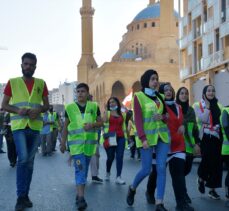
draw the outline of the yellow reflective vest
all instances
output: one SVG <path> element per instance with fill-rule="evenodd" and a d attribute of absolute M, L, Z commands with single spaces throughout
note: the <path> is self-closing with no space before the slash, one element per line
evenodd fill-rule
<path fill-rule="evenodd" d="M 222 151 L 222 155 L 229 155 L 229 141 L 226 135 L 224 128 L 222 124 L 222 115 L 225 110 L 228 114 L 229 116 L 229 108 L 227 107 L 225 108 L 223 108 L 222 111 L 220 119 L 221 126 L 222 130 L 223 138 Z"/>
<path fill-rule="evenodd" d="M 33 88 L 31 93 L 30 95 L 28 91 L 25 83 L 22 77 L 18 77 L 16 78 L 10 79 L 10 83 L 12 92 L 11 104 L 17 107 L 22 108 L 38 108 L 41 106 L 44 87 L 44 81 L 41 79 L 34 78 L 34 83 Z M 27 126 L 29 126 L 32 130 L 36 130 L 41 131 L 43 126 L 43 122 L 42 115 L 40 115 L 37 119 L 33 120 L 29 119 L 29 117 L 27 116 L 21 116 L 17 114 L 11 114 L 11 127 L 13 131 L 16 130 L 23 129 Z"/>
<path fill-rule="evenodd" d="M 83 127 L 85 123 L 95 123 L 97 118 L 97 113 L 98 107 L 97 103 L 89 101 L 87 101 L 85 112 L 84 114 L 81 114 L 79 108 L 76 103 L 72 103 L 65 106 L 65 109 L 68 115 L 70 123 L 69 122 L 68 129 L 68 145 L 70 150 L 70 154 L 72 155 L 83 154 L 87 156 L 91 156 L 95 154 L 96 150 L 96 145 L 98 142 L 98 132 L 96 129 L 92 129 L 89 131 L 85 131 Z"/>
<path fill-rule="evenodd" d="M 153 119 L 153 115 L 156 114 L 162 114 L 163 112 L 163 102 L 162 102 L 159 97 L 158 99 L 160 103 L 160 107 L 158 108 L 155 102 L 144 94 L 143 92 L 136 92 L 135 95 L 137 98 L 140 104 L 142 112 L 143 120 L 143 128 L 146 135 L 148 145 L 151 146 L 157 145 L 159 136 L 163 142 L 166 143 L 170 143 L 170 133 L 166 123 L 162 121 L 156 121 Z M 142 147 L 142 142 L 138 136 L 138 135 L 136 130 L 136 143 L 137 147 Z M 134 104 L 133 107 L 134 109 Z"/>

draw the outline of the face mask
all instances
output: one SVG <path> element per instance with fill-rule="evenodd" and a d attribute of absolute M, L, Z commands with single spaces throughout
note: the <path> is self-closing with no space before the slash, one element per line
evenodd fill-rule
<path fill-rule="evenodd" d="M 118 106 L 114 106 L 109 108 L 111 109 L 109 110 L 114 111 L 118 109 Z"/>
<path fill-rule="evenodd" d="M 167 100 L 169 101 L 165 100 L 165 102 L 167 105 L 171 105 L 175 104 L 175 101 L 171 100 Z"/>
<path fill-rule="evenodd" d="M 145 94 L 149 96 L 156 96 L 155 91 L 155 90 L 149 88 L 145 88 L 144 91 Z"/>

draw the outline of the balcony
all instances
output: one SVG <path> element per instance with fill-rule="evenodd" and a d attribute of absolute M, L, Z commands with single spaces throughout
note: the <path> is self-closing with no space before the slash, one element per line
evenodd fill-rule
<path fill-rule="evenodd" d="M 194 38 L 198 38 L 198 37 L 202 36 L 203 32 L 202 28 L 203 29 L 202 25 L 201 24 L 199 27 L 196 27 L 194 35 Z"/>
<path fill-rule="evenodd" d="M 212 66 L 213 64 L 213 54 L 207 57 L 203 58 L 203 69 L 206 69 Z"/>
<path fill-rule="evenodd" d="M 221 38 L 224 37 L 229 34 L 229 23 L 227 22 L 226 22 L 220 25 L 220 36 Z"/>
<path fill-rule="evenodd" d="M 184 79 L 189 76 L 191 71 L 190 72 L 190 67 L 184 67 L 186 68 L 181 68 L 180 71 L 180 78 L 181 80 Z"/>
<path fill-rule="evenodd" d="M 190 42 L 193 40 L 193 31 L 190 31 L 188 35 L 188 39 L 187 37 L 189 43 Z"/>
<path fill-rule="evenodd" d="M 203 58 L 203 68 L 201 69 L 207 69 L 213 66 L 217 66 L 215 65 L 222 63 L 224 60 L 224 50 L 219 50 L 221 51 L 216 52 L 205 58 Z"/>
<path fill-rule="evenodd" d="M 224 57 L 224 51 L 222 50 L 219 51 L 214 54 L 214 64 L 216 65 L 221 63 L 222 61 L 223 63 Z"/>

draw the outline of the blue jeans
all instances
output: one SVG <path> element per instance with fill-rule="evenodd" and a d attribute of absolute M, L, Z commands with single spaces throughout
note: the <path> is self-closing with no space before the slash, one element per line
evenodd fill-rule
<path fill-rule="evenodd" d="M 27 129 L 17 130 L 13 131 L 13 135 L 16 148 L 16 151 L 18 156 L 17 167 L 16 176 L 17 192 L 17 196 L 19 197 L 28 195 L 32 178 L 34 161 L 35 156 L 40 140 L 40 135 L 39 131 L 31 130 L 33 129 L 25 128 Z"/>
<path fill-rule="evenodd" d="M 91 158 L 91 156 L 87 156 L 83 154 L 79 154 L 77 155 L 73 155 L 72 157 L 74 161 L 75 173 L 75 179 L 76 185 L 82 185 L 86 184 L 87 180 L 88 170 Z"/>
<path fill-rule="evenodd" d="M 158 143 L 155 147 L 156 159 L 157 179 L 157 194 L 156 198 L 159 200 L 163 200 L 165 190 L 166 178 L 166 164 L 167 156 L 170 146 L 170 145 L 165 143 L 161 141 L 158 141 Z M 143 179 L 149 175 L 151 171 L 152 165 L 152 159 L 153 147 L 148 147 L 150 148 L 146 149 L 141 148 L 141 159 L 142 167 L 140 171 L 136 175 L 132 185 L 133 188 L 136 189 Z"/>
<path fill-rule="evenodd" d="M 122 169 L 123 165 L 123 159 L 125 147 L 125 138 L 121 137 L 117 137 L 117 146 L 108 147 L 106 150 L 107 155 L 106 168 L 106 172 L 109 173 L 110 173 L 111 168 L 113 161 L 115 157 L 115 152 L 116 154 L 116 165 L 117 173 L 116 177 L 121 176 Z"/>

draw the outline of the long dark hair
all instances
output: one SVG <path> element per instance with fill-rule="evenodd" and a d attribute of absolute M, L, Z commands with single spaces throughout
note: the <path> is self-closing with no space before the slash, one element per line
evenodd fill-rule
<path fill-rule="evenodd" d="M 206 93 L 209 86 L 210 88 L 210 86 L 214 88 L 215 91 L 215 87 L 212 85 L 206 85 L 203 89 L 202 96 L 204 100 L 204 97 L 208 100 L 210 104 L 210 108 L 209 108 L 211 112 L 213 121 L 213 125 L 220 124 L 220 119 L 221 111 L 218 105 L 218 100 L 215 96 L 214 98 L 210 100 L 207 98 Z"/>
<path fill-rule="evenodd" d="M 109 103 L 112 98 L 117 104 L 118 108 L 117 109 L 117 113 L 122 116 L 121 107 L 120 100 L 119 102 L 118 98 L 114 97 L 110 97 L 107 102 L 106 108 L 107 106 L 107 111 L 110 111 L 110 103 Z"/>
<path fill-rule="evenodd" d="M 185 114 L 187 113 L 189 106 L 189 99 L 185 102 L 180 101 L 179 96 L 182 89 L 185 89 L 188 93 L 189 95 L 189 92 L 187 88 L 185 87 L 180 87 L 177 92 L 176 97 L 176 103 L 180 105 L 182 108 L 182 113 Z"/>

